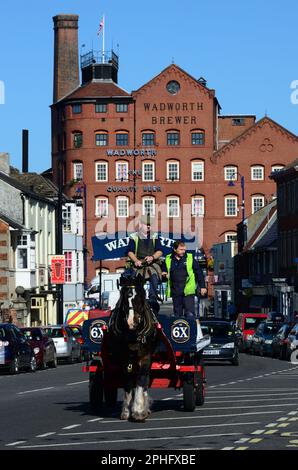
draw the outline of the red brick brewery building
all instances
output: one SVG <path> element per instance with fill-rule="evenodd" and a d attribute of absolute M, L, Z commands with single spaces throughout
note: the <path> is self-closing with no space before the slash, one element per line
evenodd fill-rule
<path fill-rule="evenodd" d="M 236 227 L 243 215 L 243 207 L 247 216 L 256 211 L 273 198 L 277 188 L 269 175 L 295 159 L 298 153 L 298 137 L 266 116 L 258 121 L 251 115 L 223 115 L 214 90 L 209 88 L 204 78 L 195 78 L 175 64 L 170 65 L 136 91 L 127 92 L 118 85 L 118 57 L 113 51 L 104 55 L 92 51 L 81 56 L 81 83 L 79 79 L 78 35 L 78 15 L 59 15 L 54 18 L 55 43 L 54 78 L 54 95 L 52 109 L 52 164 L 54 181 L 58 183 L 58 175 L 62 172 L 65 193 L 73 195 L 77 186 L 75 182 L 80 179 L 84 186 L 87 206 L 88 261 L 87 278 L 89 282 L 100 265 L 91 261 L 92 249 L 91 238 L 95 233 L 97 223 L 111 220 L 115 211 L 116 224 L 127 225 L 134 215 L 128 211 L 132 203 L 141 204 L 144 212 L 155 213 L 172 230 L 187 203 L 191 226 L 199 219 L 203 222 L 201 232 L 203 247 L 207 253 L 214 243 L 228 240 L 236 236 Z M 104 262 L 103 266 L 113 272 L 123 266 L 123 260 Z M 162 216 L 158 215 L 158 208 L 162 203 L 164 208 Z M 244 188 L 245 204 L 241 203 Z"/>

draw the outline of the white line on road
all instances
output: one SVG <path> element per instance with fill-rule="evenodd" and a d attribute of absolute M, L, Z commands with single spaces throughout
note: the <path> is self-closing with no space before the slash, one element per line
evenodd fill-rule
<path fill-rule="evenodd" d="M 8 446 L 14 446 L 25 443 L 27 441 L 18 441 L 11 443 L 5 445 Z"/>
<path fill-rule="evenodd" d="M 286 404 L 281 404 L 261 405 L 254 405 L 250 406 L 250 405 L 237 406 L 233 407 L 229 406 L 229 410 L 234 409 L 247 409 L 252 408 L 254 409 L 259 408 L 274 407 L 278 407 L 278 408 L 290 406 L 291 407 L 292 407 L 298 404 L 296 403 L 290 403 Z M 202 408 L 201 407 L 200 412 L 204 411 L 217 410 L 225 410 L 228 408 L 226 407 L 213 407 L 211 408 L 204 406 L 204 408 Z"/>
<path fill-rule="evenodd" d="M 86 422 L 94 422 L 103 420 L 105 418 L 97 418 L 89 420 Z"/>
<path fill-rule="evenodd" d="M 184 437 L 179 436 L 155 437 L 145 438 L 141 438 L 133 439 L 133 442 L 156 441 L 169 440 L 171 441 L 176 440 L 180 440 L 183 438 L 183 440 L 219 437 L 239 436 L 243 433 L 227 433 L 223 434 L 198 435 L 182 436 Z M 57 444 L 48 444 L 25 446 L 20 446 L 21 449 L 37 448 L 46 447 L 63 447 L 68 446 L 93 445 L 103 445 L 115 443 L 123 443 L 123 442 L 127 443 L 127 439 L 119 439 L 121 440 L 99 441 L 79 442 L 73 443 L 73 442 Z"/>
<path fill-rule="evenodd" d="M 249 392 L 252 394 L 256 392 L 263 392 L 261 391 L 267 392 L 267 391 L 271 392 L 285 391 L 283 392 L 290 391 L 297 391 L 297 388 L 258 388 L 253 388 L 255 389 L 247 388 L 232 389 L 218 390 L 208 390 L 208 386 L 207 389 L 208 394 L 211 393 L 225 393 L 229 392 L 230 393 Z"/>
<path fill-rule="evenodd" d="M 65 384 L 68 386 L 76 385 L 86 383 L 90 382 L 88 381 L 90 380 L 86 380 L 84 381 L 72 383 Z"/>
<path fill-rule="evenodd" d="M 61 428 L 64 430 L 68 430 L 79 427 L 80 426 L 82 425 L 80 424 L 75 424 L 73 425 L 68 426 Z"/>
<path fill-rule="evenodd" d="M 56 432 L 50 432 L 43 434 L 35 436 L 38 438 L 48 437 L 48 436 L 56 434 Z"/>
<path fill-rule="evenodd" d="M 92 431 L 88 431 L 79 433 L 73 432 L 75 433 L 61 433 L 57 435 L 61 436 L 68 436 L 83 435 L 104 434 L 111 433 L 115 433 L 120 432 L 118 433 L 140 432 L 163 431 L 173 430 L 192 429 L 199 428 L 218 427 L 222 427 L 239 426 L 259 424 L 259 422 L 248 422 L 246 423 L 231 423 L 213 424 L 207 425 L 185 426 L 172 427 L 144 428 L 138 428 L 138 427 L 131 429 L 120 429 L 112 430 Z"/>
<path fill-rule="evenodd" d="M 48 388 L 44 388 L 32 390 L 22 392 L 18 392 L 17 395 L 21 395 L 25 394 L 38 392 L 40 391 L 44 391 L 52 389 L 54 389 L 54 387 L 46 387 Z"/>
<path fill-rule="evenodd" d="M 275 396 L 282 396 L 286 395 L 289 396 L 294 395 L 298 395 L 298 394 L 297 390 L 296 392 L 278 393 L 274 394 L 270 394 L 270 397 Z M 252 396 L 256 397 L 268 397 L 268 393 L 264 393 L 266 394 L 256 394 Z M 236 397 L 232 397 L 235 398 L 243 398 L 250 397 L 253 395 L 249 394 L 251 395 L 239 395 Z M 229 395 L 228 396 L 224 396 L 216 397 L 217 398 L 231 398 Z"/>

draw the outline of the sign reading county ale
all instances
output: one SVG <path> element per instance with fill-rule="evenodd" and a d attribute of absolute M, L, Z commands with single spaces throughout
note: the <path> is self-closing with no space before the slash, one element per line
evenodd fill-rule
<path fill-rule="evenodd" d="M 52 273 L 51 280 L 52 284 L 61 284 L 65 283 L 65 255 L 53 255 L 51 258 L 51 275 Z"/>

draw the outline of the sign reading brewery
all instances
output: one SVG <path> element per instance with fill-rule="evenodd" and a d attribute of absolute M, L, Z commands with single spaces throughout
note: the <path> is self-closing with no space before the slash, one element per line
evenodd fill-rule
<path fill-rule="evenodd" d="M 117 149 L 115 150 L 111 149 L 106 150 L 107 156 L 126 157 L 132 156 L 133 157 L 154 157 L 157 155 L 157 151 L 153 149 Z"/>
<path fill-rule="evenodd" d="M 166 113 L 168 112 L 177 114 L 172 116 L 167 115 L 161 116 L 152 116 L 152 124 L 170 125 L 179 124 L 186 125 L 190 124 L 195 125 L 197 124 L 197 116 L 193 115 L 183 115 L 182 112 L 191 112 L 195 113 L 199 111 L 203 111 L 203 102 L 192 102 L 172 103 L 170 102 L 166 103 L 160 102 L 162 103 L 144 103 L 144 108 L 145 112 L 154 113 L 160 113 L 158 112 Z"/>

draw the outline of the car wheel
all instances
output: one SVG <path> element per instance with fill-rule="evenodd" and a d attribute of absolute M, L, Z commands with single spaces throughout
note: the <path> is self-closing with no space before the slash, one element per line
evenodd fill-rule
<path fill-rule="evenodd" d="M 13 374 L 18 374 L 19 372 L 19 361 L 18 357 L 15 357 L 13 361 L 10 366 L 10 371 L 9 369 L 10 374 L 15 375 Z"/>
<path fill-rule="evenodd" d="M 32 356 L 30 361 L 30 365 L 28 370 L 31 372 L 35 372 L 37 368 L 37 365 L 35 356 Z"/>
<path fill-rule="evenodd" d="M 263 346 L 260 346 L 259 353 L 260 357 L 264 357 L 264 350 Z"/>
<path fill-rule="evenodd" d="M 51 368 L 56 368 L 57 366 L 57 359 L 56 355 L 54 355 L 54 359 L 52 361 L 48 362 L 48 367 Z"/>
<path fill-rule="evenodd" d="M 46 363 L 45 359 L 43 355 L 42 362 L 40 367 L 43 371 L 44 370 L 47 368 L 47 361 Z"/>
<path fill-rule="evenodd" d="M 72 349 L 71 354 L 68 359 L 68 363 L 70 364 L 73 364 L 75 361 L 73 350 Z"/>
<path fill-rule="evenodd" d="M 237 366 L 239 366 L 239 356 L 238 351 L 235 355 L 235 356 L 232 360 L 232 362 L 231 360 L 232 365 Z"/>

